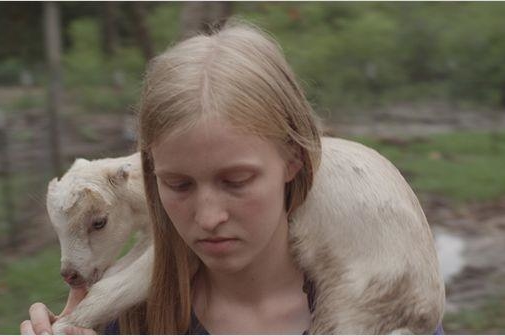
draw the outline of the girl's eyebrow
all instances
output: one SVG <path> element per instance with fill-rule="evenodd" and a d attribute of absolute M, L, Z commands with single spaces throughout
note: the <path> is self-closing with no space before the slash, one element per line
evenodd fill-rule
<path fill-rule="evenodd" d="M 238 164 L 233 164 L 229 166 L 226 166 L 217 170 L 216 174 L 221 175 L 231 173 L 240 172 L 242 171 L 255 172 L 259 170 L 259 166 L 257 164 L 249 163 L 240 163 Z M 186 174 L 181 173 L 165 169 L 161 169 L 157 170 L 155 168 L 154 173 L 157 177 L 171 178 L 190 177 Z"/>
<path fill-rule="evenodd" d="M 259 169 L 258 165 L 248 163 L 246 164 L 242 164 L 230 165 L 229 167 L 225 167 L 218 170 L 218 174 L 222 174 L 240 172 L 245 171 L 254 172 L 258 170 Z"/>
<path fill-rule="evenodd" d="M 173 177 L 185 177 L 186 175 L 178 173 L 176 173 L 164 170 L 154 170 L 153 172 L 155 176 L 160 177 L 166 178 Z"/>

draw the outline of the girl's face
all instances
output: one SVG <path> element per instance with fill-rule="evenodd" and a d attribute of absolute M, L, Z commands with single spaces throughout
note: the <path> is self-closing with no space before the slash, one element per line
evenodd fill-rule
<path fill-rule="evenodd" d="M 257 136 L 240 132 L 225 120 L 216 118 L 204 123 L 200 122 L 188 131 L 179 135 L 162 137 L 152 149 L 159 194 L 163 206 L 181 237 L 209 269 L 230 273 L 237 272 L 267 257 L 287 241 L 287 217 L 284 205 L 284 193 L 285 183 L 293 179 L 301 166 L 297 161 L 287 162 L 281 155 L 276 145 Z"/>

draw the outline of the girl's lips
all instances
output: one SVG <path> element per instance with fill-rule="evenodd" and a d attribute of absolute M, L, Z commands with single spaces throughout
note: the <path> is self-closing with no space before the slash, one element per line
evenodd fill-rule
<path fill-rule="evenodd" d="M 213 238 L 209 238 L 201 239 L 200 241 L 217 242 L 228 240 L 231 240 L 235 238 L 219 237 L 211 237 Z"/>
<path fill-rule="evenodd" d="M 197 243 L 204 252 L 211 254 L 224 254 L 229 252 L 234 249 L 238 242 L 238 239 L 232 238 L 224 238 L 219 237 L 215 238 L 211 238 L 199 240 L 198 239 Z"/>

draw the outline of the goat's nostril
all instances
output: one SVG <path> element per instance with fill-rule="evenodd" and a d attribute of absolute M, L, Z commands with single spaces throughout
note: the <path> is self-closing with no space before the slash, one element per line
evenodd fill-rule
<path fill-rule="evenodd" d="M 62 270 L 60 273 L 64 280 L 66 282 L 71 285 L 75 285 L 83 281 L 82 277 L 78 272 L 74 270 Z"/>

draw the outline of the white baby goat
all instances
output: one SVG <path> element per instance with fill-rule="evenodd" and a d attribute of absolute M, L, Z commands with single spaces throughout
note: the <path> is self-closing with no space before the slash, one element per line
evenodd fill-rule
<path fill-rule="evenodd" d="M 292 250 L 302 269 L 316 287 L 316 304 L 309 333 L 323 334 L 357 334 L 410 333 L 431 334 L 442 320 L 445 298 L 443 281 L 438 269 L 438 261 L 430 229 L 416 196 L 395 167 L 375 151 L 359 144 L 341 139 L 324 138 L 321 165 L 315 177 L 314 185 L 305 202 L 294 214 L 290 226 L 290 239 Z M 71 314 L 57 321 L 52 330 L 60 334 L 68 324 L 91 328 L 112 320 L 122 311 L 146 298 L 152 267 L 151 262 L 153 255 L 147 211 L 144 198 L 139 154 L 123 158 L 88 161 L 79 158 L 60 181 L 54 180 L 49 183 L 47 202 L 48 212 L 60 240 L 62 257 L 62 274 L 70 284 L 76 286 L 84 284 L 91 288 L 89 293 Z M 135 230 L 140 230 L 141 237 L 129 253 L 119 261 L 115 261 L 128 236 Z"/>

